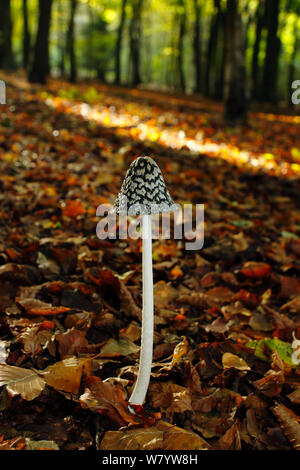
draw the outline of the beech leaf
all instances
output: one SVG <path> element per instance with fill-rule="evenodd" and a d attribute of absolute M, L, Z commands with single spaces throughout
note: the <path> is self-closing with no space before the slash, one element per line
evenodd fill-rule
<path fill-rule="evenodd" d="M 296 415 L 284 405 L 280 404 L 271 409 L 275 415 L 280 423 L 283 431 L 286 436 L 296 450 L 300 450 L 300 424 L 296 421 Z"/>
<path fill-rule="evenodd" d="M 45 381 L 33 370 L 9 365 L 5 364 L 0 364 L 0 386 L 5 385 L 8 392 L 13 395 L 17 395 L 20 394 L 22 398 L 29 401 L 35 398 L 40 395 L 45 386 Z"/>
<path fill-rule="evenodd" d="M 238 356 L 231 353 L 224 353 L 222 357 L 222 363 L 224 368 L 230 368 L 232 367 L 239 370 L 250 370 L 250 368 L 246 362 L 246 361 L 241 358 Z"/>

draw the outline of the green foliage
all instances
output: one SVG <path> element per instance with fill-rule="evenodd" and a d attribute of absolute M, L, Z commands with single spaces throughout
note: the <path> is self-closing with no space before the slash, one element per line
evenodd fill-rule
<path fill-rule="evenodd" d="M 183 0 L 144 0 L 142 12 L 141 71 L 142 83 L 159 86 L 176 87 L 178 82 L 178 69 L 177 65 L 178 51 L 177 43 L 179 18 L 185 16 L 186 26 L 184 38 L 184 73 L 187 84 L 187 91 L 193 91 L 195 83 L 195 67 L 193 47 L 195 20 L 195 4 L 197 3 L 201 12 L 200 18 L 201 64 L 204 77 L 211 19 L 216 11 L 215 0 Z M 87 78 L 98 78 L 112 82 L 115 77 L 115 50 L 118 26 L 120 19 L 122 0 L 78 0 L 78 6 L 75 17 L 75 47 L 78 70 L 78 75 Z M 300 28 L 299 0 L 283 0 L 280 5 L 279 28 L 278 32 L 281 43 L 281 48 L 278 78 L 280 98 L 289 98 L 291 92 L 288 88 L 289 68 L 293 60 L 296 74 L 300 72 L 299 51 L 295 54 L 297 32 Z M 70 7 L 70 0 L 55 0 L 53 3 L 50 36 L 50 63 L 54 75 L 67 74 L 70 67 L 69 59 L 66 49 L 66 40 Z M 251 75 L 251 63 L 256 35 L 256 13 L 259 0 L 239 0 L 239 6 L 243 18 L 247 39 L 246 61 L 249 80 Z M 128 83 L 130 76 L 130 23 L 133 15 L 132 0 L 127 0 L 121 56 L 121 78 L 124 83 Z M 22 65 L 22 47 L 23 33 L 22 0 L 14 0 L 11 4 L 12 8 L 14 60 L 18 65 Z M 34 44 L 38 17 L 38 0 L 28 0 L 28 18 L 32 49 Z M 263 28 L 258 57 L 259 71 L 260 76 L 265 61 L 266 45 L 266 29 Z M 213 72 L 212 81 L 216 81 L 222 61 L 222 54 L 218 52 L 217 61 L 218 65 Z M 221 0 L 222 12 L 226 11 L 227 0 Z"/>
<path fill-rule="evenodd" d="M 247 343 L 247 346 L 251 348 L 255 348 L 254 354 L 257 358 L 268 362 L 270 361 L 272 352 L 276 351 L 281 359 L 286 363 L 291 366 L 295 366 L 291 358 L 293 351 L 290 343 L 285 342 L 275 338 L 265 338 L 261 340 L 254 340 Z"/>

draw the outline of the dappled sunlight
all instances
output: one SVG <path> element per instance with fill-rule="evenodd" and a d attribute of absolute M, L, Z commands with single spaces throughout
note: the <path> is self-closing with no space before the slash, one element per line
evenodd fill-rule
<path fill-rule="evenodd" d="M 250 127 L 240 127 L 235 129 L 223 128 L 215 128 L 209 121 L 211 117 L 208 113 L 195 114 L 194 121 L 198 127 L 192 125 L 190 112 L 180 113 L 176 110 L 166 111 L 157 107 L 122 101 L 119 97 L 116 97 L 116 105 L 106 103 L 107 98 L 103 99 L 101 104 L 90 104 L 44 93 L 45 103 L 59 111 L 78 115 L 87 120 L 108 128 L 116 128 L 116 133 L 137 140 L 155 142 L 161 145 L 176 150 L 180 149 L 213 157 L 219 157 L 233 164 L 253 170 L 262 170 L 272 175 L 287 177 L 295 177 L 300 174 L 300 153 L 298 148 L 294 146 L 292 140 L 297 134 L 297 126 L 300 122 L 299 116 L 290 116 L 265 113 L 251 113 L 250 122 Z M 257 120 L 274 121 L 274 135 L 270 141 L 270 136 L 266 139 L 261 129 L 251 129 L 252 123 L 257 126 Z M 278 141 L 274 149 L 276 141 L 276 132 L 278 136 Z M 287 142 L 290 146 L 287 152 Z M 289 143 L 284 139 L 290 138 Z M 284 131 L 285 135 L 281 135 Z"/>

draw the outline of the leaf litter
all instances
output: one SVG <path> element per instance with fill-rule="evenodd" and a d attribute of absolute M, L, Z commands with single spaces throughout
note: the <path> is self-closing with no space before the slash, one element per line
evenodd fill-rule
<path fill-rule="evenodd" d="M 78 103 L 58 95 L 58 89 L 66 85 L 52 80 L 48 87 L 26 91 L 8 86 L 12 107 L 5 107 L 0 124 L 6 127 L 5 138 L 0 137 L 1 204 L 0 215 L 0 422 L 1 428 L 0 449 L 144 449 L 290 450 L 299 448 L 299 378 L 300 304 L 299 256 L 300 248 L 299 179 L 296 166 L 280 137 L 289 126 L 290 149 L 296 149 L 299 123 L 282 119 L 270 140 L 257 139 L 257 133 L 267 136 L 271 128 L 262 114 L 251 116 L 252 127 L 230 134 L 207 105 L 203 134 L 209 143 L 215 133 L 216 142 L 228 142 L 212 155 L 205 144 L 200 154 L 178 141 L 178 132 L 183 130 L 188 139 L 194 139 L 204 122 L 199 110 L 190 103 L 184 112 L 175 99 L 171 100 L 167 118 L 163 102 L 151 103 L 159 97 L 142 91 L 133 97 L 128 90 L 122 97 L 113 89 L 104 95 L 98 105 L 99 121 L 88 120 L 78 113 Z M 141 246 L 139 240 L 99 240 L 96 235 L 96 209 L 99 204 L 112 202 L 119 189 L 125 171 L 133 159 L 142 154 L 153 156 L 166 176 L 169 189 L 176 202 L 205 203 L 205 243 L 201 252 L 186 251 L 181 240 L 160 240 L 153 243 L 155 310 L 154 355 L 150 386 L 145 405 L 133 410 L 127 404 L 136 377 L 139 357 L 141 310 Z M 147 124 L 143 131 L 124 125 L 122 114 L 125 108 L 129 121 L 131 113 Z M 255 158 L 261 165 L 251 165 L 248 159 Z M 241 150 L 246 144 L 249 151 L 249 158 Z M 130 110 L 126 108 L 129 97 L 132 102 Z M 77 88 L 84 94 L 86 84 Z M 112 104 L 119 116 L 113 115 Z"/>

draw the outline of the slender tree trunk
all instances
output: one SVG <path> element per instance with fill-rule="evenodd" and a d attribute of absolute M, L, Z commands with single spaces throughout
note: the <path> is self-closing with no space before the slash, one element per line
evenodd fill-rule
<path fill-rule="evenodd" d="M 57 5 L 58 19 L 58 26 L 60 33 L 59 38 L 61 45 L 60 49 L 59 64 L 60 77 L 65 77 L 66 73 L 65 59 L 66 49 L 66 35 L 64 31 L 64 25 L 65 21 L 64 14 L 64 8 L 62 2 L 65 0 L 59 0 Z"/>
<path fill-rule="evenodd" d="M 225 121 L 230 125 L 241 124 L 245 124 L 247 119 L 247 114 L 248 102 L 246 88 L 245 52 L 244 47 L 245 42 L 243 32 L 241 14 L 238 9 L 238 0 L 227 0 L 226 25 L 226 55 L 225 78 L 224 99 L 225 97 L 224 114 Z"/>
<path fill-rule="evenodd" d="M 296 60 L 298 52 L 300 48 L 300 39 L 299 30 L 297 27 L 297 22 L 295 22 L 294 29 L 294 45 L 293 50 L 290 61 L 288 73 L 288 98 L 289 104 L 292 108 L 293 104 L 293 103 L 291 99 L 292 85 L 293 81 L 297 78 L 295 73 L 296 71 Z"/>
<path fill-rule="evenodd" d="M 194 0 L 194 5 L 195 21 L 194 25 L 193 44 L 193 51 L 195 71 L 195 84 L 194 91 L 199 94 L 202 90 L 202 78 L 201 55 L 201 34 L 200 29 L 201 9 L 198 0 Z"/>
<path fill-rule="evenodd" d="M 219 20 L 220 24 L 219 29 L 219 38 L 222 39 L 218 41 L 218 46 L 217 50 L 218 54 L 216 54 L 215 75 L 215 83 L 212 95 L 216 99 L 220 100 L 223 98 L 225 69 L 226 59 L 226 14 L 222 11 L 221 11 Z"/>
<path fill-rule="evenodd" d="M 121 81 L 121 63 L 122 41 L 123 33 L 126 17 L 126 10 L 127 0 L 122 0 L 121 7 L 121 12 L 120 21 L 117 33 L 117 39 L 115 49 L 115 83 L 120 85 Z"/>
<path fill-rule="evenodd" d="M 210 97 L 213 93 L 212 80 L 213 75 L 213 71 L 216 61 L 216 57 L 218 41 L 220 27 L 222 24 L 222 17 L 221 0 L 214 0 L 215 6 L 218 12 L 214 14 L 211 20 L 209 37 L 206 55 L 205 85 L 205 94 Z"/>
<path fill-rule="evenodd" d="M 178 61 L 179 85 L 180 89 L 184 94 L 186 86 L 184 71 L 184 39 L 186 24 L 186 15 L 185 4 L 184 0 L 180 0 L 180 4 L 181 10 L 179 13 L 179 23 L 178 46 Z"/>
<path fill-rule="evenodd" d="M 278 27 L 279 5 L 280 0 L 266 0 L 266 24 L 268 33 L 267 38 L 265 60 L 264 64 L 262 97 L 264 101 L 273 102 L 274 104 L 277 100 L 277 88 L 278 68 L 280 47 L 281 43 L 278 34 Z"/>
<path fill-rule="evenodd" d="M 9 70 L 13 68 L 14 64 L 12 50 L 12 30 L 11 9 L 10 0 L 0 0 L 0 68 L 5 68 L 3 69 Z"/>
<path fill-rule="evenodd" d="M 45 84 L 47 76 L 49 72 L 49 32 L 50 28 L 51 14 L 52 0 L 39 0 L 39 10 L 38 29 L 35 44 L 33 64 L 29 73 L 29 81 L 33 83 L 38 83 Z"/>
<path fill-rule="evenodd" d="M 139 85 L 141 83 L 140 66 L 140 58 L 141 36 L 141 16 L 143 4 L 143 0 L 132 0 L 132 17 L 130 25 L 130 51 L 132 67 L 132 85 L 135 86 Z"/>
<path fill-rule="evenodd" d="M 255 17 L 256 23 L 255 41 L 254 43 L 252 57 L 251 68 L 252 86 L 252 90 L 251 94 L 254 99 L 260 99 L 261 95 L 260 71 L 259 62 L 258 60 L 263 29 L 265 21 L 265 6 L 264 1 L 260 1 L 258 4 Z"/>
<path fill-rule="evenodd" d="M 69 79 L 70 83 L 75 83 L 77 80 L 77 70 L 76 57 L 74 43 L 74 21 L 76 12 L 77 4 L 77 0 L 70 0 L 70 14 L 68 26 L 67 37 L 67 47 L 66 47 L 70 62 Z"/>
<path fill-rule="evenodd" d="M 27 0 L 23 0 L 23 5 L 22 3 L 23 11 L 23 61 L 22 59 L 24 69 L 27 70 L 29 64 L 30 52 L 30 34 L 28 22 L 28 13 Z"/>

